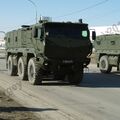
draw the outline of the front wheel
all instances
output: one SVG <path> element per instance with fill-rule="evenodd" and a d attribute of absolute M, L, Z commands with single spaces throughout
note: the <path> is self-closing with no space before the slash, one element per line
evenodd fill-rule
<path fill-rule="evenodd" d="M 40 64 L 37 62 L 36 62 L 35 58 L 31 58 L 29 61 L 28 66 L 28 78 L 29 82 L 33 85 L 38 85 L 42 83 L 42 70 L 40 68 Z"/>
<path fill-rule="evenodd" d="M 102 56 L 100 59 L 99 66 L 101 72 L 104 73 L 110 73 L 112 69 L 112 67 L 109 63 L 108 58 L 108 56 L 104 55 L 106 56 Z"/>

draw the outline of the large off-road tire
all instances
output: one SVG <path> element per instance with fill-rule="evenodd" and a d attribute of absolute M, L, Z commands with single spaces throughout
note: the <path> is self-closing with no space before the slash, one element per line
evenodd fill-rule
<path fill-rule="evenodd" d="M 24 58 L 22 57 L 20 57 L 18 61 L 18 76 L 19 76 L 21 80 L 27 80 L 27 66 L 24 61 Z"/>
<path fill-rule="evenodd" d="M 64 81 L 65 80 L 65 76 L 67 75 L 63 74 L 57 74 L 59 73 L 55 74 L 54 79 L 55 80 L 63 80 Z"/>
<path fill-rule="evenodd" d="M 120 71 L 120 63 L 119 61 L 118 67 L 119 73 Z"/>
<path fill-rule="evenodd" d="M 66 76 L 66 68 L 62 66 L 61 66 L 59 70 L 54 74 L 54 80 L 60 80 L 64 81 Z"/>
<path fill-rule="evenodd" d="M 36 62 L 35 58 L 31 58 L 28 63 L 28 78 L 29 82 L 33 85 L 38 85 L 42 84 L 42 69 L 40 68 L 40 64 L 37 62 Z"/>
<path fill-rule="evenodd" d="M 110 73 L 112 69 L 112 67 L 109 63 L 108 58 L 108 56 L 104 55 L 106 56 L 102 56 L 100 59 L 99 64 L 100 71 L 103 73 Z"/>
<path fill-rule="evenodd" d="M 7 65 L 8 63 L 8 75 L 12 76 L 16 76 L 17 74 L 17 66 L 14 65 L 13 60 L 13 58 L 11 54 L 8 58 Z"/>
<path fill-rule="evenodd" d="M 79 71 L 75 72 L 73 72 L 70 74 L 68 76 L 69 83 L 73 85 L 78 85 L 82 82 L 83 76 L 83 72 Z"/>
<path fill-rule="evenodd" d="M 78 70 L 74 71 L 72 70 L 68 75 L 68 80 L 70 84 L 74 85 L 78 85 L 82 82 L 83 76 L 83 67 L 82 67 Z"/>

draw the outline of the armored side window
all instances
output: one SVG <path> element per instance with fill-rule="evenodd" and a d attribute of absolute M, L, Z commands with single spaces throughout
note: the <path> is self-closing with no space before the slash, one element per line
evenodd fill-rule
<path fill-rule="evenodd" d="M 10 43 L 10 38 L 8 38 L 8 43 Z"/>
<path fill-rule="evenodd" d="M 38 28 L 34 27 L 33 30 L 33 37 L 36 38 L 38 37 Z"/>
<path fill-rule="evenodd" d="M 42 42 L 44 39 L 44 28 L 41 28 L 41 35 L 40 38 Z"/>
<path fill-rule="evenodd" d="M 18 39 L 16 35 L 15 40 L 16 43 Z"/>

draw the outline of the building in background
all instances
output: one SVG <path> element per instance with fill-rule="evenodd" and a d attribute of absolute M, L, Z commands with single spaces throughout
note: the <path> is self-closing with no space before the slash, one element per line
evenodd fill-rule
<path fill-rule="evenodd" d="M 92 29 L 96 31 L 96 35 L 98 36 L 101 35 L 114 34 L 120 34 L 120 25 L 117 25 L 115 24 L 111 26 L 102 26 L 94 27 L 90 27 L 90 29 Z"/>
<path fill-rule="evenodd" d="M 0 38 L 0 49 L 5 49 L 5 42 L 3 38 Z"/>

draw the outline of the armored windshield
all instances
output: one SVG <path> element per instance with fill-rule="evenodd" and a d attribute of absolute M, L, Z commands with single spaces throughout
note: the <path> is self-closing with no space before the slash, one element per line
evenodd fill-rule
<path fill-rule="evenodd" d="M 75 23 L 77 24 L 69 23 L 65 24 L 67 23 L 46 23 L 45 28 L 46 34 L 48 37 L 52 37 L 57 38 L 55 37 L 60 38 L 64 38 L 79 39 L 83 39 L 81 40 L 85 39 L 88 39 L 89 37 L 89 32 L 87 26 L 87 24 L 81 24 Z"/>
<path fill-rule="evenodd" d="M 45 55 L 50 58 L 55 59 L 53 58 L 64 59 L 79 59 L 84 57 L 82 56 L 83 57 L 78 56 L 82 53 L 83 55 L 87 55 L 89 53 L 90 49 L 90 45 L 89 33 L 88 26 L 87 24 L 71 23 L 46 23 L 44 27 L 45 29 L 46 36 L 45 41 Z"/>

